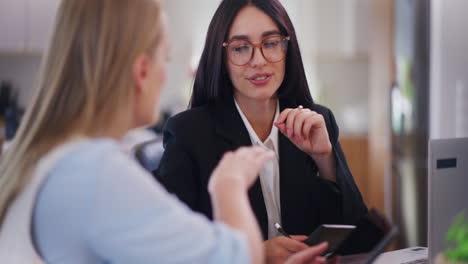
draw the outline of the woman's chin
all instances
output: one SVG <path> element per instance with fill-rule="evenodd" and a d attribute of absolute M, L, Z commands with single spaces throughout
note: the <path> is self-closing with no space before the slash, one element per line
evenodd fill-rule
<path fill-rule="evenodd" d="M 276 90 L 274 89 L 254 89 L 256 90 L 252 90 L 244 97 L 246 97 L 252 100 L 256 100 L 263 101 L 271 99 L 276 97 Z"/>
<path fill-rule="evenodd" d="M 266 93 L 260 93 L 253 96 L 253 98 L 254 98 L 260 101 L 264 101 L 269 100 L 275 98 L 276 98 L 275 93 L 273 92 L 270 92 Z"/>

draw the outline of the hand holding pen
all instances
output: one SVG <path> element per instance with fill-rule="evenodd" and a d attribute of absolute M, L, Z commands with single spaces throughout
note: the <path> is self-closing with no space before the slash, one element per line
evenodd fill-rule
<path fill-rule="evenodd" d="M 323 263 L 338 264 L 338 259 L 336 258 L 332 259 L 327 262 L 327 258 L 322 256 L 328 247 L 328 243 L 326 241 L 315 246 L 308 247 L 302 250 L 300 250 L 295 253 L 290 255 L 286 260 L 285 264 L 325 264 Z M 287 233 L 281 226 L 279 223 L 275 223 L 274 225 L 277 230 L 285 237 L 287 237 L 295 240 L 299 237 L 294 235 L 294 238 Z"/>
<path fill-rule="evenodd" d="M 308 236 L 290 235 L 284 230 L 281 227 L 278 223 L 275 223 L 275 227 L 282 235 L 271 238 L 265 241 L 264 245 L 266 253 L 266 263 L 283 263 L 291 256 L 295 253 L 300 252 L 310 247 L 302 242 Z"/>
<path fill-rule="evenodd" d="M 280 233 L 284 236 L 289 237 L 287 238 L 291 238 L 291 236 L 283 229 L 279 223 L 275 223 L 274 225 L 275 227 L 278 231 Z"/>

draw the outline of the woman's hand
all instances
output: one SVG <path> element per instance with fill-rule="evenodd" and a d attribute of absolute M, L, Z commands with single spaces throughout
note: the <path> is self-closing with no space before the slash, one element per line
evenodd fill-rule
<path fill-rule="evenodd" d="M 274 125 L 300 149 L 312 157 L 319 155 L 326 155 L 331 153 L 332 149 L 325 121 L 322 115 L 301 106 L 294 109 L 290 108 L 284 109 L 280 114 Z"/>
<path fill-rule="evenodd" d="M 290 257 L 295 253 L 302 251 L 309 247 L 301 241 L 307 240 L 307 236 L 291 236 L 291 238 L 284 236 L 279 236 L 268 240 L 264 242 L 265 251 L 266 257 L 266 264 L 283 264 Z"/>
<path fill-rule="evenodd" d="M 261 236 L 261 233 L 251 208 L 247 193 L 248 188 L 253 184 L 258 175 L 260 170 L 268 160 L 274 159 L 275 154 L 271 151 L 266 151 L 259 147 L 242 147 L 233 152 L 227 152 L 223 157 L 213 172 L 208 185 L 208 189 L 211 196 L 213 212 L 213 218 L 217 221 L 223 222 L 232 228 L 236 229 L 244 233 L 247 238 L 248 246 L 251 250 L 251 263 L 264 263 L 264 254 Z"/>
<path fill-rule="evenodd" d="M 221 185 L 231 188 L 239 187 L 244 190 L 247 190 L 254 182 L 263 166 L 267 161 L 272 160 L 275 156 L 274 152 L 270 151 L 266 151 L 262 148 L 254 146 L 256 147 L 242 147 L 236 150 L 225 153 L 218 165 L 213 172 L 208 185 L 208 190 L 212 192 Z"/>
<path fill-rule="evenodd" d="M 320 256 L 326 251 L 327 247 L 328 249 L 328 243 L 324 242 L 320 244 L 309 248 L 293 255 L 284 263 L 287 264 L 322 264 L 327 263 L 325 258 Z M 336 258 L 334 258 L 331 262 L 327 262 L 330 263 L 338 263 Z"/>
<path fill-rule="evenodd" d="M 301 150 L 309 155 L 315 162 L 319 168 L 320 176 L 325 179 L 332 181 L 336 181 L 336 162 L 332 151 L 332 147 L 324 118 L 321 114 L 299 106 L 300 107 L 294 109 L 288 108 L 282 111 L 274 124 L 280 131 L 283 134 L 287 137 Z"/>

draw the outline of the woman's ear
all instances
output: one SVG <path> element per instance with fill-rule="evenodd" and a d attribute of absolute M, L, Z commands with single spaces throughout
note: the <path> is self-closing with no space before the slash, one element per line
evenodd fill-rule
<path fill-rule="evenodd" d="M 150 66 L 150 61 L 147 55 L 146 54 L 142 54 L 138 56 L 137 56 L 133 64 L 132 70 L 133 74 L 134 83 L 135 91 L 138 94 L 142 93 L 146 86 L 147 81 L 149 76 Z"/>

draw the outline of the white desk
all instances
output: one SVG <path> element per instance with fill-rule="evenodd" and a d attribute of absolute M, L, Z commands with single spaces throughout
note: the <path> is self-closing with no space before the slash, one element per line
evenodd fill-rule
<path fill-rule="evenodd" d="M 391 264 L 414 263 L 427 263 L 428 253 L 428 249 L 425 247 L 414 247 L 408 248 L 387 252 L 382 254 L 375 260 L 374 264 Z M 423 261 L 419 262 L 416 261 L 420 259 L 426 259 L 426 262 Z"/>

